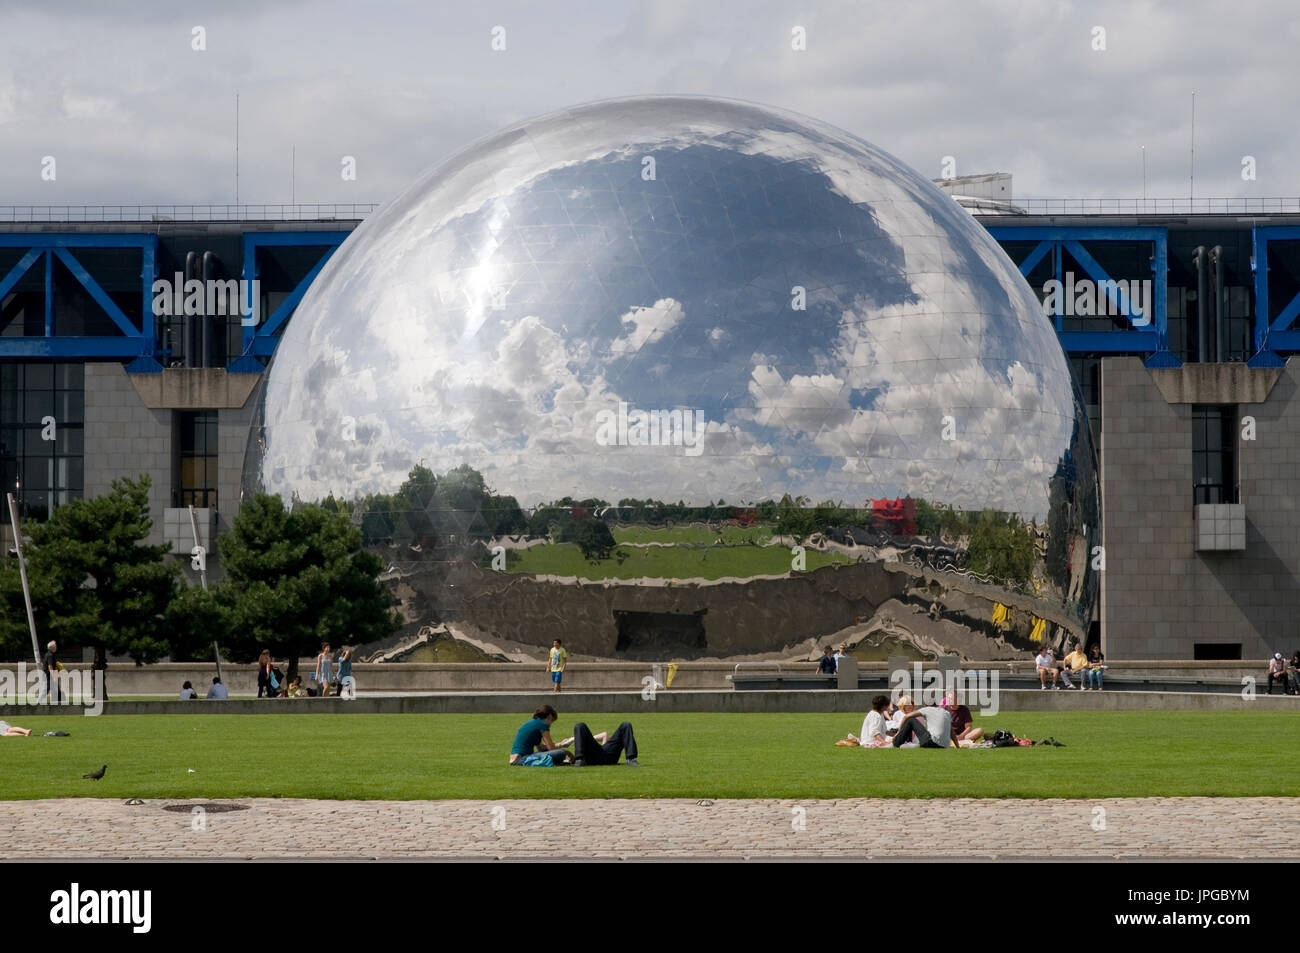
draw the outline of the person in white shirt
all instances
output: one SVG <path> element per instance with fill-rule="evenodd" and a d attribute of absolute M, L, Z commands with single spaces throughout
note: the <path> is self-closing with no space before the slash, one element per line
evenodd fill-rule
<path fill-rule="evenodd" d="M 890 741 L 887 735 L 887 724 L 885 712 L 889 704 L 889 697 L 881 694 L 872 698 L 872 709 L 865 717 L 861 731 L 860 745 L 864 747 L 889 747 Z"/>
<path fill-rule="evenodd" d="M 228 700 L 228 694 L 226 687 L 221 682 L 220 677 L 214 677 L 213 682 L 206 696 L 206 700 Z"/>
<path fill-rule="evenodd" d="M 1036 669 L 1040 682 L 1040 689 L 1046 689 L 1049 677 L 1053 689 L 1059 689 L 1058 678 L 1059 670 L 1055 663 L 1050 647 L 1045 646 L 1035 658 Z"/>
<path fill-rule="evenodd" d="M 198 698 L 198 693 L 193 687 L 191 681 L 185 681 L 179 695 L 179 700 L 189 700 Z"/>

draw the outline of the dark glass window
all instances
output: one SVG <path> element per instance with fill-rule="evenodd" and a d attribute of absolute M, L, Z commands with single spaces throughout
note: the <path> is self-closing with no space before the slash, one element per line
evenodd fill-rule
<path fill-rule="evenodd" d="M 217 411 L 200 411 L 180 413 L 179 506 L 217 507 Z"/>
<path fill-rule="evenodd" d="M 1238 503 L 1237 493 L 1236 448 L 1237 418 L 1235 405 L 1193 405 L 1192 414 L 1193 436 L 1194 491 L 1196 503 Z"/>
<path fill-rule="evenodd" d="M 46 520 L 54 507 L 84 495 L 84 366 L 80 364 L 12 364 L 0 364 L 0 522 L 9 522 L 8 508 L 1 495 L 14 492 L 22 518 Z"/>

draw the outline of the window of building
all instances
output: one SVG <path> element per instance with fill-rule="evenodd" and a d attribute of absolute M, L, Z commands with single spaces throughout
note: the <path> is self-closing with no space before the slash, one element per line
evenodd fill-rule
<path fill-rule="evenodd" d="M 79 364 L 14 364 L 0 364 L 0 495 L 14 493 L 22 519 L 47 520 L 54 507 L 84 496 L 84 367 Z M 9 521 L 8 505 L 0 505 L 0 523 Z"/>
<path fill-rule="evenodd" d="M 200 411 L 180 413 L 179 453 L 179 506 L 184 507 L 192 505 L 198 508 L 217 506 L 217 411 Z"/>
<path fill-rule="evenodd" d="M 1192 412 L 1193 433 L 1194 499 L 1197 504 L 1238 502 L 1236 458 L 1237 415 L 1235 405 L 1193 405 Z"/>

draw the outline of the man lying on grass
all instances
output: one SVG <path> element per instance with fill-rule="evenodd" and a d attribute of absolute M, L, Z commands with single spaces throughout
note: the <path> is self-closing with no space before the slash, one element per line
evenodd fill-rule
<path fill-rule="evenodd" d="M 532 719 L 521 726 L 516 735 L 508 763 L 514 765 L 558 765 L 568 763 L 570 756 L 566 746 L 574 745 L 573 762 L 576 766 L 617 765 L 620 755 L 626 752 L 628 766 L 640 766 L 636 760 L 638 751 L 631 723 L 622 722 L 611 737 L 604 731 L 593 736 L 585 723 L 577 723 L 574 728 L 574 736 L 556 744 L 550 738 L 550 727 L 559 716 L 550 705 L 542 705 L 535 711 Z M 537 759 L 533 755 L 550 755 L 550 759 Z"/>

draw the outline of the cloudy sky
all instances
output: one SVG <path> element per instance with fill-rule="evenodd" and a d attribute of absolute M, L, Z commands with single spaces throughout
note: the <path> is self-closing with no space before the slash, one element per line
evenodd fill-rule
<path fill-rule="evenodd" d="M 1017 197 L 1141 196 L 1142 146 L 1146 147 L 1148 196 L 1187 196 L 1192 92 L 1196 91 L 1196 196 L 1293 196 L 1300 192 L 1300 127 L 1291 119 L 1299 69 L 1300 13 L 1287 0 L 1080 3 L 1022 0 L 788 2 L 675 0 L 636 2 L 342 2 L 338 0 L 148 0 L 107 5 L 97 0 L 44 0 L 41 5 L 0 0 L 0 204 L 205 204 L 235 201 L 235 95 L 240 94 L 240 200 L 245 203 L 384 202 L 427 167 L 470 141 L 520 119 L 591 99 L 643 93 L 698 93 L 740 98 L 796 110 L 840 126 L 937 178 L 943 156 L 955 156 L 958 174 L 1011 170 Z M 1242 181 L 1242 156 L 1256 158 L 1257 180 Z M 345 155 L 356 159 L 355 181 L 340 175 Z M 505 50 L 492 50 L 493 27 L 504 27 Z M 41 179 L 46 156 L 56 159 L 54 182 Z M 805 30 L 806 50 L 791 50 L 794 28 Z M 291 186 L 291 149 L 296 151 L 296 186 Z M 207 49 L 194 50 L 198 26 Z"/>

